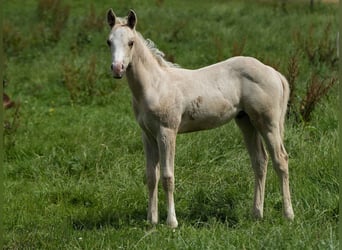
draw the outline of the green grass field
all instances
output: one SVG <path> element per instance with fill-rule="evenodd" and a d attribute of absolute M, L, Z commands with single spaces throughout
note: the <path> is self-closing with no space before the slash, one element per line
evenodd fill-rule
<path fill-rule="evenodd" d="M 21 106 L 5 110 L 4 197 L 4 249 L 339 249 L 337 228 L 339 211 L 338 180 L 338 103 L 337 84 L 316 104 L 309 121 L 304 122 L 300 113 L 307 87 L 314 75 L 327 81 L 337 74 L 336 55 L 337 5 L 315 2 L 314 8 L 310 10 L 309 1 L 288 1 L 284 6 L 275 1 L 185 1 L 181 0 L 163 1 L 114 1 L 104 0 L 91 4 L 84 1 L 15 0 L 3 2 L 3 28 L 5 61 L 4 78 L 8 81 L 4 91 Z M 135 121 L 131 107 L 130 94 L 126 80 L 112 80 L 109 68 L 111 60 L 106 41 L 109 30 L 106 21 L 106 11 L 112 7 L 118 16 L 124 16 L 132 7 L 138 15 L 138 29 L 144 37 L 152 39 L 165 54 L 167 59 L 175 62 L 186 68 L 198 68 L 238 54 L 256 57 L 288 76 L 297 69 L 296 84 L 291 111 L 286 123 L 285 143 L 290 159 L 290 181 L 295 217 L 292 223 L 282 218 L 282 205 L 278 180 L 270 163 L 266 186 L 264 219 L 256 222 L 250 215 L 253 199 L 254 177 L 240 132 L 234 122 L 214 130 L 182 135 L 177 138 L 175 200 L 180 227 L 174 231 L 165 226 L 166 214 L 163 190 L 159 191 L 160 224 L 151 230 L 146 220 L 147 198 L 144 174 L 144 159 L 139 127 Z"/>

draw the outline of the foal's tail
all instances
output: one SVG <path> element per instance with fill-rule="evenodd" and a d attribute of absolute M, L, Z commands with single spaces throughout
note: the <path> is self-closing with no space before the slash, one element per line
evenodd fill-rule
<path fill-rule="evenodd" d="M 282 74 L 278 72 L 282 84 L 283 90 L 283 99 L 281 105 L 281 114 L 279 127 L 280 129 L 280 133 L 283 139 L 284 133 L 284 126 L 286 114 L 288 103 L 289 98 L 290 94 L 290 90 L 289 85 L 287 80 Z"/>

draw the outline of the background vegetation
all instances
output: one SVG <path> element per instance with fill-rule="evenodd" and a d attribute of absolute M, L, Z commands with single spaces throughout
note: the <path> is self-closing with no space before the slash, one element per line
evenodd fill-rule
<path fill-rule="evenodd" d="M 4 39 L 6 92 L 17 105 L 5 110 L 4 227 L 4 249 L 240 249 L 337 249 L 338 196 L 337 101 L 337 57 L 336 52 L 337 6 L 316 1 L 312 7 L 308 1 L 204 1 L 162 0 L 148 1 L 122 0 L 114 1 L 105 0 L 89 3 L 84 1 L 34 0 L 20 1 L 15 0 L 4 3 L 3 35 Z M 134 120 L 130 104 L 130 94 L 125 80 L 113 80 L 109 71 L 110 55 L 105 42 L 109 31 L 105 19 L 105 13 L 111 6 L 119 16 L 125 15 L 130 7 L 138 13 L 138 30 L 147 38 L 151 38 L 166 55 L 167 59 L 188 68 L 198 68 L 235 55 L 253 56 L 283 72 L 289 80 L 292 91 L 286 128 L 286 146 L 290 156 L 290 173 L 295 219 L 291 224 L 281 217 L 282 207 L 278 181 L 270 164 L 267 180 L 264 220 L 255 222 L 250 215 L 253 196 L 253 175 L 240 133 L 234 123 L 213 130 L 179 136 L 177 143 L 176 170 L 176 208 L 180 225 L 179 229 L 171 230 L 165 226 L 165 213 L 164 193 L 160 191 L 160 210 L 161 224 L 151 230 L 146 223 L 147 196 L 144 181 L 144 161 L 139 128 Z"/>

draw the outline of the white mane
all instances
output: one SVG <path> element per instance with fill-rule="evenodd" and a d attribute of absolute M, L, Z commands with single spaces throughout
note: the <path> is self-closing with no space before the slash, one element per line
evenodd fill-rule
<path fill-rule="evenodd" d="M 157 47 L 153 41 L 149 39 L 145 39 L 141 34 L 137 32 L 140 38 L 142 39 L 144 43 L 152 53 L 155 58 L 161 66 L 170 67 L 174 67 L 178 68 L 181 67 L 177 64 L 170 62 L 165 59 L 165 54 L 157 48 Z"/>

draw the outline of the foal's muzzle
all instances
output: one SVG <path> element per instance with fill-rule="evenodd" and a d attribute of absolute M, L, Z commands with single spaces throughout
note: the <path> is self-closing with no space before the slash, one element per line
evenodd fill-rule
<path fill-rule="evenodd" d="M 121 79 L 122 78 L 125 71 L 125 67 L 124 67 L 123 63 L 112 63 L 111 66 L 111 70 L 113 74 L 113 77 L 119 79 Z"/>

